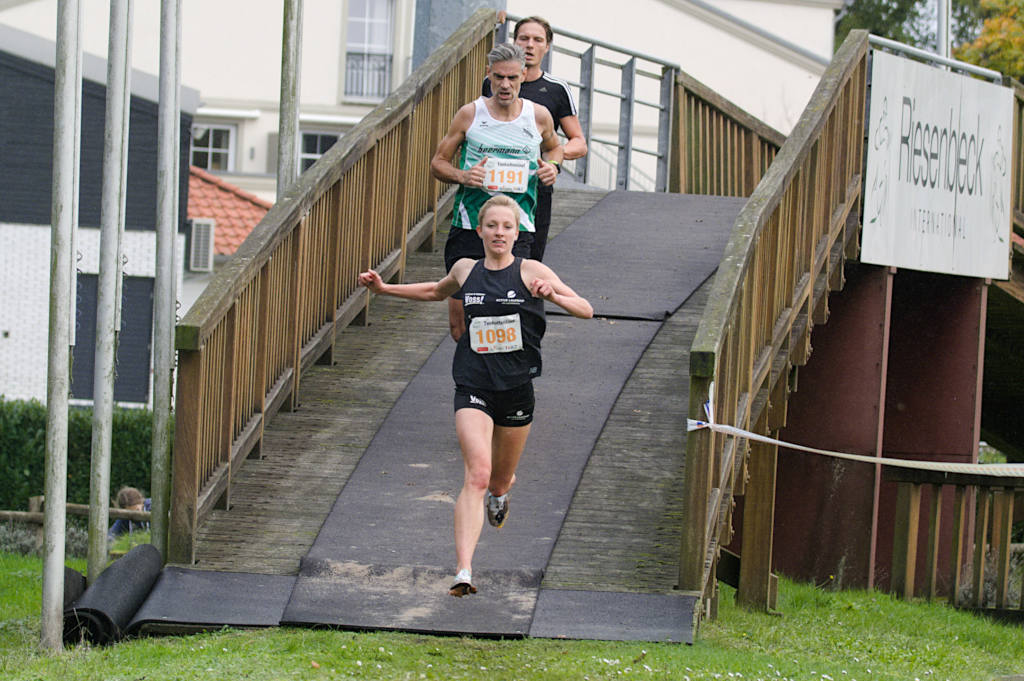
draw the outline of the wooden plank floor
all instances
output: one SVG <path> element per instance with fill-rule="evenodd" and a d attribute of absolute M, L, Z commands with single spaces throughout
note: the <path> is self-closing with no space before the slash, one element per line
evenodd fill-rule
<path fill-rule="evenodd" d="M 308 551 L 344 483 L 399 395 L 448 330 L 445 305 L 419 305 L 381 296 L 372 303 L 368 326 L 351 326 L 338 333 L 335 366 L 315 366 L 303 376 L 299 410 L 279 413 L 266 429 L 262 458 L 247 461 L 233 483 L 230 510 L 216 510 L 199 531 L 196 567 L 211 570 L 289 575 L 297 573 L 302 556 Z M 666 323 L 624 389 L 585 472 L 545 578 L 546 587 L 638 591 L 663 591 L 674 587 L 679 537 L 679 476 L 685 431 L 687 350 L 703 305 L 703 290 Z M 553 236 L 605 195 L 591 190 L 558 190 L 554 203 Z M 440 235 L 434 253 L 412 253 L 408 260 L 407 281 L 431 280 L 444 275 L 441 254 L 445 235 Z"/>
<path fill-rule="evenodd" d="M 635 592 L 663 592 L 673 590 L 677 583 L 683 507 L 682 473 L 684 461 L 689 390 L 689 350 L 710 289 L 710 280 L 697 290 L 679 311 L 667 319 L 637 365 L 618 398 L 585 469 L 545 573 L 543 588 Z"/>

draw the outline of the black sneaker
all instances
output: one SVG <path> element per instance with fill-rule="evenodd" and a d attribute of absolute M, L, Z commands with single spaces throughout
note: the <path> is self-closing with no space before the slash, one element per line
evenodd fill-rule
<path fill-rule="evenodd" d="M 500 496 L 494 496 L 488 491 L 485 498 L 485 503 L 488 521 L 491 525 L 497 528 L 502 528 L 509 514 L 509 509 L 508 494 Z"/>

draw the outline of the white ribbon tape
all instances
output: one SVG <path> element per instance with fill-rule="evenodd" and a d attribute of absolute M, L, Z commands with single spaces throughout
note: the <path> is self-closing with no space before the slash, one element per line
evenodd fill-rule
<path fill-rule="evenodd" d="M 705 428 L 723 434 L 809 453 L 822 455 L 840 459 L 912 469 L 964 474 L 978 474 L 1005 477 L 1024 477 L 1024 464 L 969 464 L 948 462 L 920 461 L 859 455 L 820 449 L 786 442 L 732 426 L 715 423 L 710 403 L 705 403 L 705 412 L 709 417 L 708 421 L 687 419 L 688 432 Z"/>

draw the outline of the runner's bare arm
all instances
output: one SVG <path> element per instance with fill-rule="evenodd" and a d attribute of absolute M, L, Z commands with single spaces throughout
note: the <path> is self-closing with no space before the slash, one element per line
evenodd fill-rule
<path fill-rule="evenodd" d="M 542 158 L 547 163 L 540 163 L 537 172 L 538 178 L 543 185 L 550 185 L 554 183 L 558 173 L 557 169 L 552 163 L 561 163 L 563 156 L 563 149 L 560 141 L 554 131 L 553 119 L 548 109 L 542 105 L 534 104 L 537 127 L 541 134 L 542 138 L 541 144 Z"/>
<path fill-rule="evenodd" d="M 393 296 L 416 301 L 441 301 L 447 298 L 457 291 L 461 285 L 455 273 L 459 263 L 441 280 L 434 282 L 425 282 L 410 284 L 389 284 L 383 281 L 379 274 L 373 270 L 369 270 L 360 274 L 358 278 L 359 283 L 375 293 Z"/>
<path fill-rule="evenodd" d="M 461 107 L 454 117 L 446 134 L 440 142 L 431 161 L 431 173 L 436 179 L 452 184 L 460 184 L 472 187 L 482 187 L 484 176 L 483 164 L 487 159 L 483 158 L 478 164 L 465 171 L 457 167 L 451 162 L 465 138 L 466 132 L 472 123 L 475 109 L 472 103 Z"/>
<path fill-rule="evenodd" d="M 521 271 L 524 282 L 528 287 L 533 296 L 543 298 L 558 305 L 574 316 L 587 319 L 593 318 L 593 309 L 589 301 L 579 295 L 559 278 L 551 268 L 538 261 L 532 260 L 524 260 Z"/>
<path fill-rule="evenodd" d="M 588 149 L 578 117 L 575 115 L 561 117 L 559 123 L 567 139 L 563 147 L 563 155 L 565 160 L 571 160 L 583 157 L 587 154 Z"/>

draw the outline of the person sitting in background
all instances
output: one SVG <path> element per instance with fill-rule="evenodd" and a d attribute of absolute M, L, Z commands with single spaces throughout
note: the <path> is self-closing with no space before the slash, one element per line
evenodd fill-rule
<path fill-rule="evenodd" d="M 151 511 L 151 499 L 143 497 L 142 493 L 137 488 L 125 486 L 118 491 L 116 499 L 117 507 L 124 510 Z M 108 532 L 108 539 L 112 540 L 124 534 L 149 529 L 149 521 L 132 521 L 125 518 L 117 518 L 111 526 Z"/>

